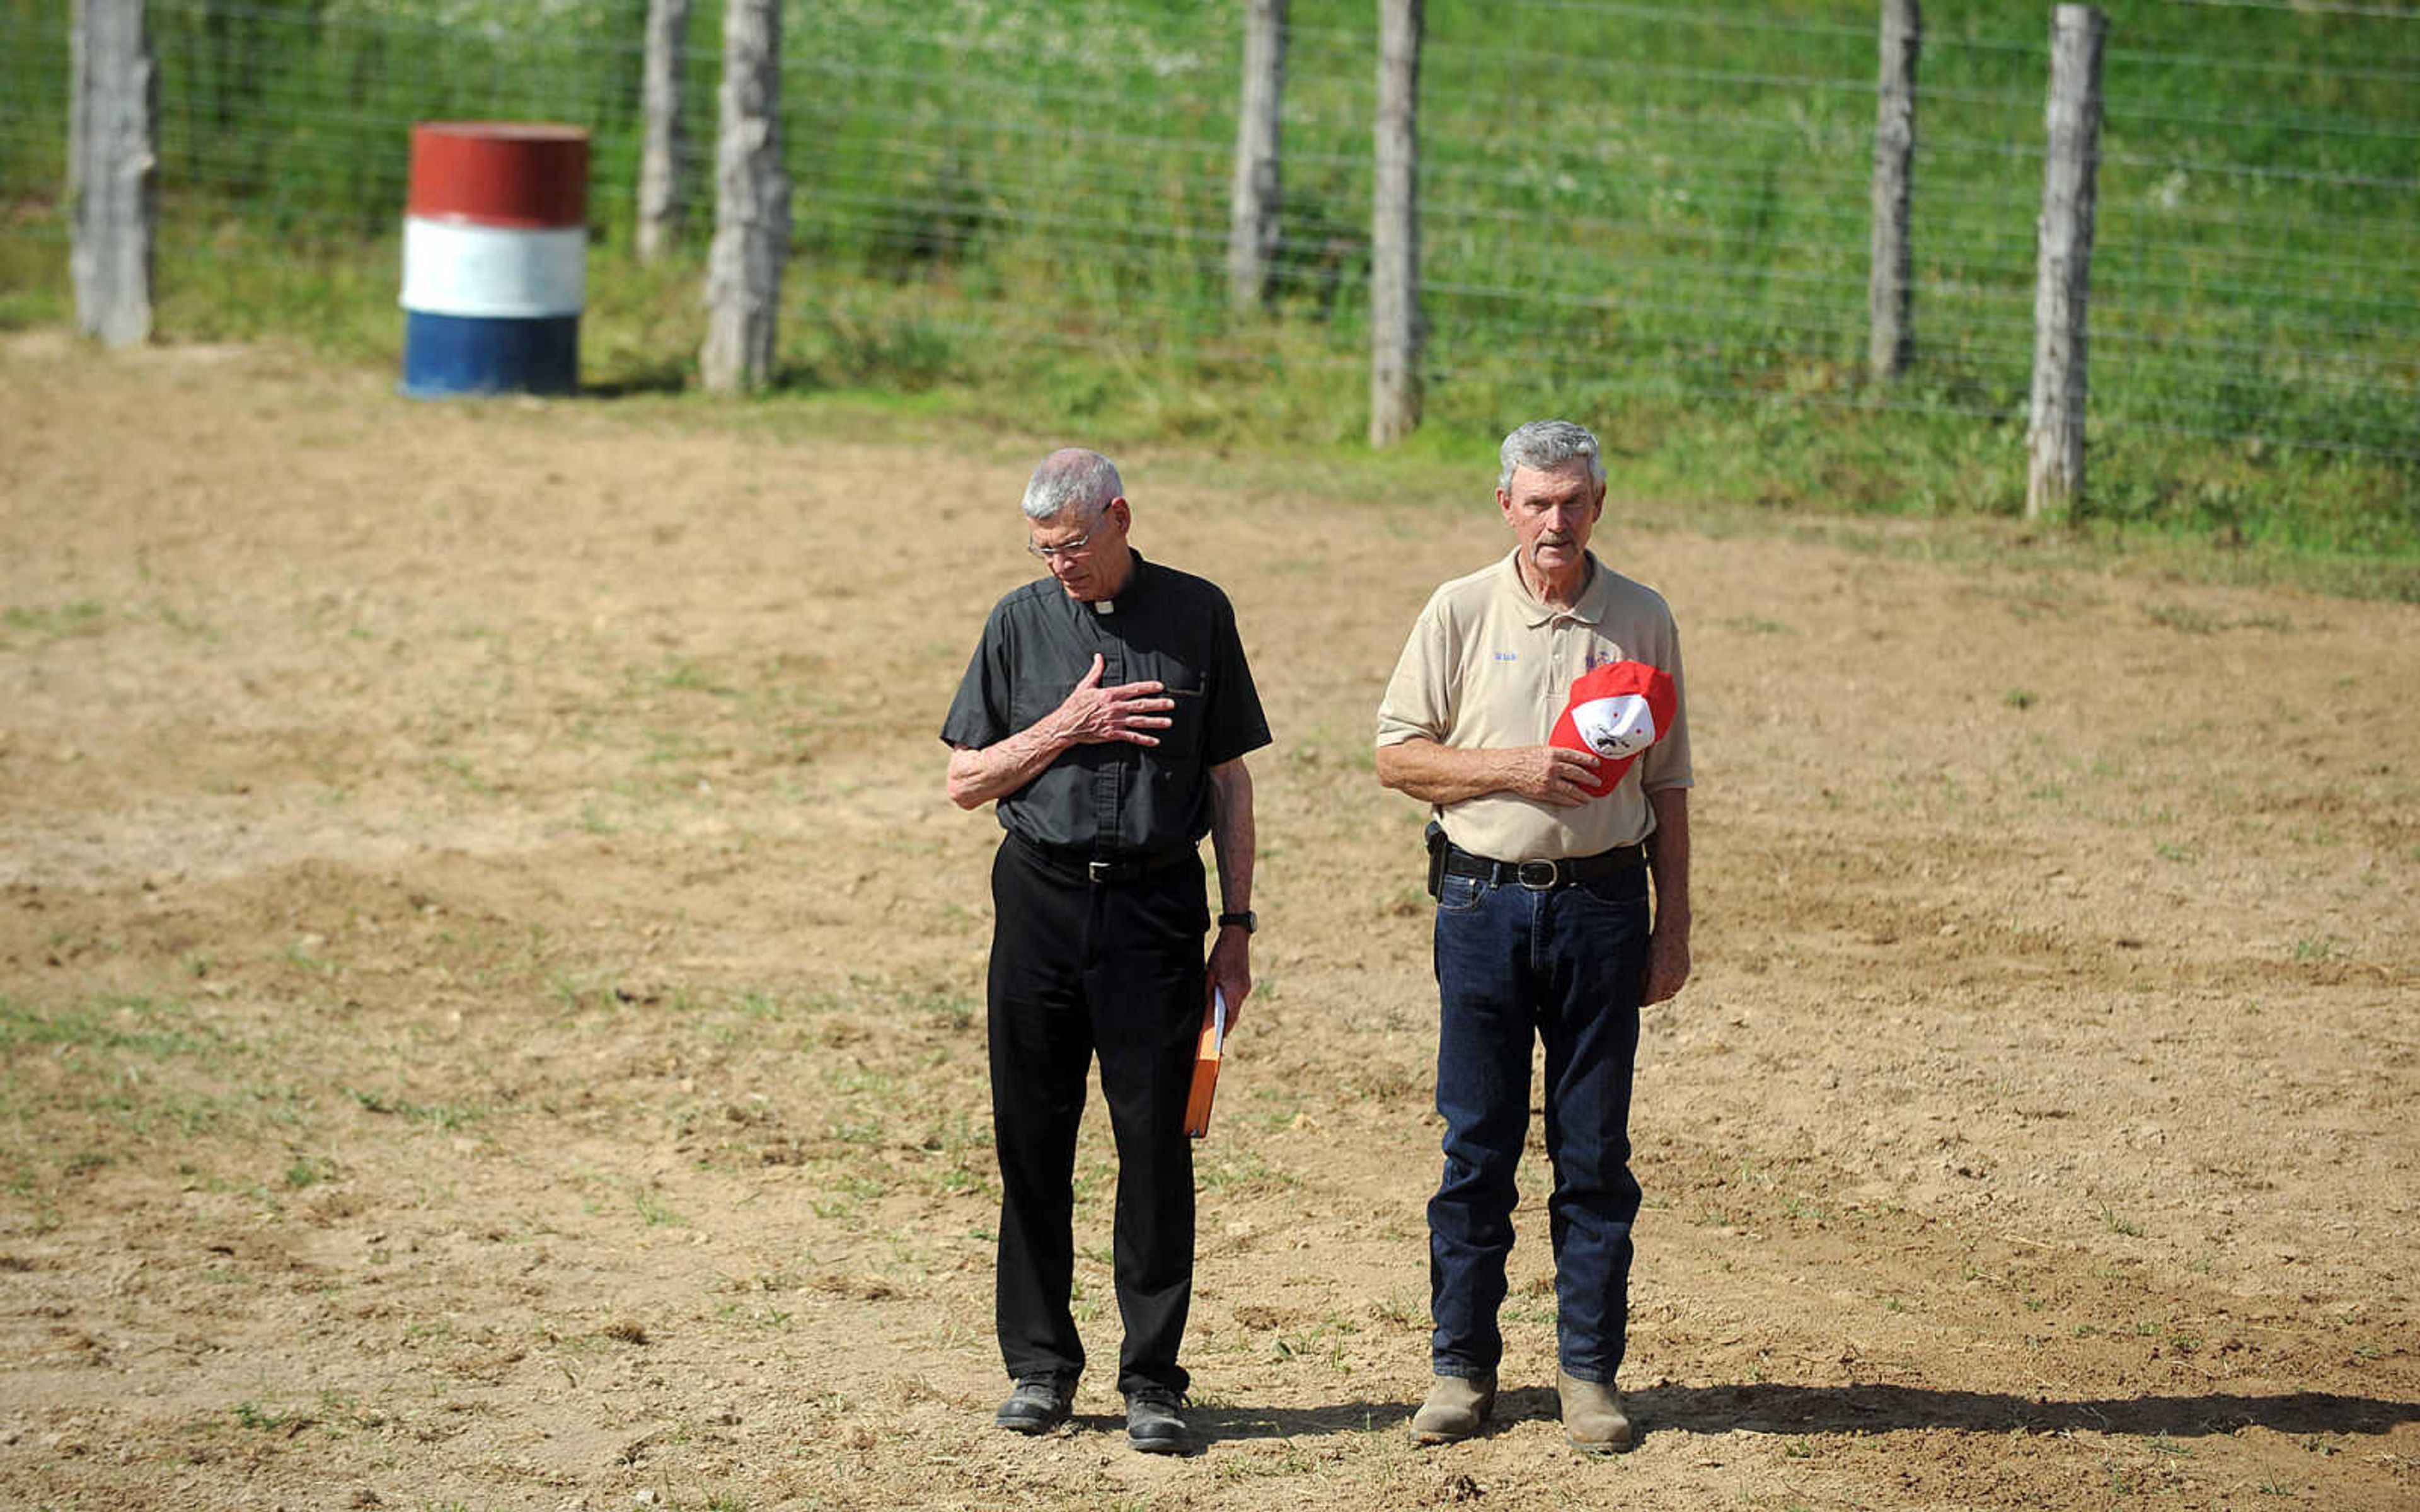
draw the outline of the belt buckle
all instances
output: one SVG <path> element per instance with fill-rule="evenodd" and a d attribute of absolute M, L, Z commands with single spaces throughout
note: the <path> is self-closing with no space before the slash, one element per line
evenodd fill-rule
<path fill-rule="evenodd" d="M 1552 890 L 1559 882 L 1560 865 L 1556 860 L 1531 860 L 1518 863 L 1514 870 L 1515 878 L 1523 887 L 1532 891 Z M 1534 874 L 1544 880 L 1532 880 Z"/>
<path fill-rule="evenodd" d="M 1087 862 L 1088 880 L 1094 885 L 1104 885 L 1111 881 L 1116 863 L 1108 859 L 1094 858 Z"/>

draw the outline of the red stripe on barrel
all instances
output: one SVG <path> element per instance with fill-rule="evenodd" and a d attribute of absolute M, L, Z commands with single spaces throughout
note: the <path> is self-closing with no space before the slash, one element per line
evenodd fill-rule
<path fill-rule="evenodd" d="M 590 143 L 585 130 L 564 126 L 506 122 L 433 122 L 412 126 L 407 215 L 517 229 L 550 229 L 584 224 Z"/>

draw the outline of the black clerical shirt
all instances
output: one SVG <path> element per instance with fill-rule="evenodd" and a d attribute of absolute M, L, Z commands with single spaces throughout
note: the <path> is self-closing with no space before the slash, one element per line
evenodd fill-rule
<path fill-rule="evenodd" d="M 1153 856 L 1197 843 L 1210 828 L 1209 769 L 1270 743 L 1270 736 L 1226 595 L 1205 579 L 1148 563 L 1136 552 L 1129 579 L 1107 611 L 1069 597 L 1055 579 L 1043 579 L 1008 593 L 994 608 L 942 726 L 941 739 L 954 747 L 985 748 L 1032 725 L 1058 708 L 1089 671 L 1094 654 L 1106 658 L 1101 686 L 1158 680 L 1175 703 L 1155 747 L 1118 741 L 1076 746 L 1061 754 L 1027 786 L 998 800 L 997 814 L 1004 828 L 1034 843 L 1111 859 Z"/>

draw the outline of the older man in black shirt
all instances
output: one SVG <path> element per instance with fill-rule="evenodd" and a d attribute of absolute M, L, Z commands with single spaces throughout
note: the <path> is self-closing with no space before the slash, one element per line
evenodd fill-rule
<path fill-rule="evenodd" d="M 1191 1292 L 1194 1210 L 1191 1149 L 1183 1127 L 1195 1043 L 1212 992 L 1223 995 L 1231 1026 L 1250 989 L 1252 788 L 1243 757 L 1270 739 L 1227 597 L 1210 581 L 1147 562 L 1130 547 L 1131 510 L 1114 465 L 1097 453 L 1068 448 L 1043 460 L 1023 496 L 1032 550 L 1052 574 L 1010 593 L 995 606 L 943 725 L 950 798 L 969 810 L 994 799 L 1006 836 L 993 864 L 995 931 L 988 973 L 988 1030 L 994 1127 L 1003 1189 L 997 1267 L 997 1327 L 1014 1391 L 995 1421 L 1015 1432 L 1044 1433 L 1066 1421 L 1085 1355 L 1071 1312 L 1073 1161 L 1092 1057 L 1097 1053 L 1118 1154 L 1113 1278 L 1125 1331 L 1118 1385 L 1126 1397 L 1129 1443 L 1147 1453 L 1182 1452 L 1188 1444 L 1179 1411 L 1189 1379 L 1177 1361 Z M 1207 833 L 1217 859 L 1223 907 L 1205 965 L 1202 946 L 1210 924 L 1198 842 Z"/>

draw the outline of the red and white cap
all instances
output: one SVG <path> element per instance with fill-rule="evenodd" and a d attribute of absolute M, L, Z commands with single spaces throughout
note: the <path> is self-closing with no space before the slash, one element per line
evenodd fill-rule
<path fill-rule="evenodd" d="M 1567 703 L 1552 731 L 1549 744 L 1565 748 L 1590 751 L 1603 758 L 1589 792 L 1599 798 L 1610 794 L 1635 760 L 1670 729 L 1676 714 L 1677 694 L 1669 675 L 1659 668 L 1629 659 L 1596 666 L 1574 681 Z"/>

